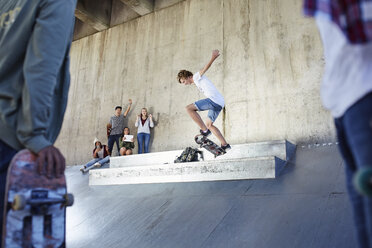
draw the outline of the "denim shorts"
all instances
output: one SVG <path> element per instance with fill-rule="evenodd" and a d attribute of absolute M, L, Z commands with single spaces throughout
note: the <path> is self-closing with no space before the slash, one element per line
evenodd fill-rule
<path fill-rule="evenodd" d="M 211 100 L 212 99 L 207 98 L 206 99 L 202 99 L 198 101 L 197 100 L 194 104 L 198 110 L 198 111 L 202 111 L 209 110 L 208 113 L 208 118 L 213 121 L 214 123 L 222 109 L 222 107 Z"/>

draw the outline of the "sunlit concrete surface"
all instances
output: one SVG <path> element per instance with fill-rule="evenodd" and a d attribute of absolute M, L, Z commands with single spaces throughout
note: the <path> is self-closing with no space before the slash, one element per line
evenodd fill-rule
<path fill-rule="evenodd" d="M 228 180 L 259 179 L 276 178 L 288 160 L 293 156 L 296 146 L 285 140 L 280 141 L 273 141 L 233 145 L 231 149 L 225 155 L 214 158 L 213 154 L 201 148 L 204 159 L 198 162 L 180 163 L 174 163 L 174 159 L 177 154 L 179 157 L 182 151 L 173 151 L 152 153 L 128 156 L 112 157 L 110 160 L 110 168 L 90 171 L 89 176 L 89 185 L 108 185 L 131 184 L 154 183 L 179 182 L 215 181 Z"/>
<path fill-rule="evenodd" d="M 225 98 L 225 109 L 220 114 L 215 123 L 229 143 L 236 144 L 269 140 L 287 139 L 295 143 L 335 141 L 334 125 L 330 113 L 322 107 L 319 91 L 324 65 L 322 43 L 314 20 L 303 16 L 301 0 L 189 0 L 181 1 L 155 0 L 155 6 L 161 3 L 164 7 L 151 13 L 73 42 L 71 49 L 71 83 L 68 103 L 63 125 L 56 145 L 66 156 L 66 161 L 71 165 L 80 164 L 90 158 L 93 149 L 92 144 L 95 136 L 107 145 L 106 126 L 117 105 L 127 108 L 129 97 L 134 101 L 125 123 L 134 135 L 136 146 L 133 152 L 137 154 L 137 147 L 135 121 L 142 108 L 146 107 L 154 117 L 155 127 L 151 130 L 150 151 L 155 152 L 179 150 L 194 144 L 193 138 L 199 132 L 198 127 L 190 118 L 185 110 L 185 106 L 205 97 L 194 85 L 186 86 L 178 83 L 176 77 L 179 70 L 186 69 L 194 73 L 201 70 L 209 60 L 213 49 L 219 49 L 221 54 L 205 74 Z M 90 4 L 102 2 L 97 0 L 84 0 Z M 201 113 L 203 119 L 207 118 L 207 110 Z"/>
<path fill-rule="evenodd" d="M 356 248 L 356 241 L 353 235 L 353 225 L 350 206 L 344 183 L 344 167 L 335 145 L 316 147 L 298 147 L 295 157 L 276 179 L 208 182 L 154 184 L 109 186 L 88 186 L 88 176 L 80 174 L 79 167 L 71 167 L 67 169 L 68 190 L 75 194 L 75 205 L 67 210 L 67 248 L 86 248 L 161 247 L 222 247 L 346 247 Z"/>

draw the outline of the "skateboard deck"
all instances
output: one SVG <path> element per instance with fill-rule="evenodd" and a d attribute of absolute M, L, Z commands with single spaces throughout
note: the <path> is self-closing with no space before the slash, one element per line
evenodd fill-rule
<path fill-rule="evenodd" d="M 216 157 L 222 155 L 226 153 L 226 151 L 212 141 L 200 134 L 195 136 L 195 142 L 200 145 L 201 148 L 205 148 L 206 150 L 210 152 Z"/>
<path fill-rule="evenodd" d="M 109 137 L 111 132 L 112 125 L 109 123 L 107 125 L 107 137 Z"/>
<path fill-rule="evenodd" d="M 3 238 L 2 242 L 3 248 L 14 247 L 65 247 L 65 228 L 66 206 L 71 206 L 73 203 L 73 194 L 67 194 L 65 176 L 63 175 L 59 178 L 54 178 L 50 179 L 43 175 L 38 175 L 35 161 L 37 157 L 28 150 L 22 150 L 15 155 L 10 164 L 8 171 L 8 179 L 6 187 L 4 216 L 3 221 Z"/>
<path fill-rule="evenodd" d="M 359 169 L 357 173 L 355 175 L 353 179 L 353 183 L 358 192 L 366 196 L 372 197 L 372 167 L 368 167 L 360 169 Z"/>

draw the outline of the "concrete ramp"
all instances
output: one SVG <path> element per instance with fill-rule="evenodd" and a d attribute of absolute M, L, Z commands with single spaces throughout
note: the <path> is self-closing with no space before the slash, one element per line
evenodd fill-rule
<path fill-rule="evenodd" d="M 117 157 L 113 157 L 110 162 L 110 168 L 90 171 L 89 182 L 90 185 L 142 184 L 147 183 L 193 182 L 202 181 L 238 180 L 247 179 L 260 179 L 275 178 L 283 168 L 287 160 L 294 154 L 295 146 L 286 140 L 282 141 L 262 142 L 258 143 L 234 145 L 228 153 L 222 156 L 216 158 L 210 153 L 203 149 L 205 161 L 185 163 L 173 163 L 175 157 L 180 155 L 183 150 Z"/>
<path fill-rule="evenodd" d="M 77 166 L 66 169 L 68 191 L 75 194 L 75 205 L 67 210 L 67 247 L 72 248 L 207 248 L 228 248 L 255 247 L 265 248 L 278 247 L 310 248 L 319 247 L 332 247 L 353 248 L 357 247 L 351 209 L 345 186 L 344 167 L 336 146 L 328 144 L 324 146 L 298 147 L 295 156 L 275 179 L 171 183 L 98 186 L 88 186 L 88 175 L 82 175 Z"/>

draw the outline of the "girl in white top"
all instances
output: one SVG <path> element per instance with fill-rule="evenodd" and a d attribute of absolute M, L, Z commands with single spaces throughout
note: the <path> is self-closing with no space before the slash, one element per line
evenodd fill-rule
<path fill-rule="evenodd" d="M 141 113 L 139 116 L 138 114 L 135 124 L 136 127 L 138 127 L 137 135 L 138 147 L 138 154 L 141 154 L 143 145 L 144 145 L 144 153 L 148 153 L 149 152 L 150 132 L 150 128 L 154 128 L 154 123 L 152 117 L 152 115 L 148 113 L 146 108 L 142 108 Z"/>

